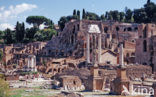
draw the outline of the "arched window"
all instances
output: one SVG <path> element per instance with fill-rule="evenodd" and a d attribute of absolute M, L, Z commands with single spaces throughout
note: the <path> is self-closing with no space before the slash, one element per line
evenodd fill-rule
<path fill-rule="evenodd" d="M 71 39 L 71 44 L 74 44 L 74 36 L 72 34 Z"/>
<path fill-rule="evenodd" d="M 76 81 L 73 81 L 73 84 L 76 85 Z"/>
<path fill-rule="evenodd" d="M 124 28 L 124 33 L 126 30 L 126 28 Z"/>
<path fill-rule="evenodd" d="M 133 44 L 135 41 L 136 40 L 132 40 Z"/>
<path fill-rule="evenodd" d="M 60 72 L 61 71 L 59 67 L 58 72 Z"/>
<path fill-rule="evenodd" d="M 118 27 L 116 27 L 116 31 L 119 31 L 121 29 Z"/>
<path fill-rule="evenodd" d="M 145 39 L 143 42 L 143 51 L 146 52 L 147 52 L 147 41 Z"/>
<path fill-rule="evenodd" d="M 104 30 L 105 33 L 109 32 L 108 31 L 108 27 L 105 27 Z"/>
<path fill-rule="evenodd" d="M 138 29 L 138 27 L 135 27 L 134 30 L 137 31 Z"/>
<path fill-rule="evenodd" d="M 146 38 L 147 37 L 146 26 L 143 32 L 143 37 Z"/>
<path fill-rule="evenodd" d="M 51 50 L 49 50 L 48 52 L 50 55 L 51 51 Z"/>
<path fill-rule="evenodd" d="M 73 35 L 75 32 L 75 25 L 73 29 Z"/>
<path fill-rule="evenodd" d="M 127 28 L 128 31 L 132 31 L 132 28 L 130 27 Z"/>
<path fill-rule="evenodd" d="M 129 57 L 130 56 L 128 52 L 126 55 L 126 57 Z"/>
<path fill-rule="evenodd" d="M 79 27 L 80 28 L 78 23 L 77 28 L 78 32 L 79 31 Z"/>
<path fill-rule="evenodd" d="M 147 65 L 146 61 L 145 63 L 144 61 L 143 65 Z"/>
<path fill-rule="evenodd" d="M 135 56 L 135 53 L 132 53 L 131 56 Z"/>

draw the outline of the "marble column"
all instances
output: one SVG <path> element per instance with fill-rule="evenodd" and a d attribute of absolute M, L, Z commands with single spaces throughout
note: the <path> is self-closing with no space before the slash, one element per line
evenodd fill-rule
<path fill-rule="evenodd" d="M 90 63 L 90 40 L 89 33 L 87 33 L 87 52 L 86 50 L 87 54 L 87 63 Z"/>
<path fill-rule="evenodd" d="M 120 44 L 120 48 L 119 59 L 119 65 L 123 66 L 124 65 L 124 61 L 123 50 L 123 44 Z"/>
<path fill-rule="evenodd" d="M 98 39 L 98 63 L 101 63 L 101 34 L 99 34 Z"/>
<path fill-rule="evenodd" d="M 34 72 L 37 72 L 36 63 L 36 56 L 34 56 Z"/>
<path fill-rule="evenodd" d="M 28 62 L 27 67 L 27 71 L 29 71 L 30 65 L 30 58 L 28 56 Z"/>

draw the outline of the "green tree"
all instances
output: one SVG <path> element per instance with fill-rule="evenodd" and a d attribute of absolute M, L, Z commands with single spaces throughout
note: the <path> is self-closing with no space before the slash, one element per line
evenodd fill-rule
<path fill-rule="evenodd" d="M 89 20 L 100 20 L 100 17 L 95 13 L 90 12 L 86 12 L 86 19 Z"/>
<path fill-rule="evenodd" d="M 155 24 L 156 22 L 156 13 L 154 13 L 153 19 L 152 19 Z M 155 8 L 155 10 L 156 10 L 156 9 Z"/>
<path fill-rule="evenodd" d="M 0 43 L 4 43 L 4 34 L 5 36 L 4 32 L 5 31 L 0 31 Z"/>
<path fill-rule="evenodd" d="M 49 26 L 47 27 L 53 29 L 54 28 L 54 24 L 52 20 L 48 19 L 47 20 L 44 24 L 44 25 Z"/>
<path fill-rule="evenodd" d="M 107 20 L 111 20 L 112 22 L 113 19 L 112 12 L 111 10 L 108 14 L 108 16 Z"/>
<path fill-rule="evenodd" d="M 3 39 L 4 35 L 4 31 L 1 31 L 0 29 L 0 39 Z"/>
<path fill-rule="evenodd" d="M 108 20 L 108 12 L 106 11 L 105 15 L 105 19 Z"/>
<path fill-rule="evenodd" d="M 76 9 L 74 9 L 73 12 L 73 16 L 77 15 L 76 14 Z"/>
<path fill-rule="evenodd" d="M 44 29 L 42 30 L 36 32 L 38 33 L 35 33 L 34 38 L 38 41 L 46 41 L 51 39 L 53 35 L 56 35 L 57 34 L 56 30 L 52 29 Z"/>
<path fill-rule="evenodd" d="M 82 19 L 86 19 L 86 14 L 85 9 L 83 9 L 82 18 Z"/>
<path fill-rule="evenodd" d="M 147 4 L 151 3 L 151 1 L 149 0 L 147 0 Z"/>
<path fill-rule="evenodd" d="M 0 61 L 2 61 L 3 57 L 3 52 L 4 51 L 0 50 Z"/>
<path fill-rule="evenodd" d="M 129 22 L 133 22 L 133 19 L 132 21 L 133 17 L 133 13 L 130 8 L 129 10 L 126 6 L 125 11 L 125 18 L 126 20 L 124 21 Z"/>
<path fill-rule="evenodd" d="M 80 20 L 80 11 L 78 9 L 77 14 L 77 19 Z"/>
<path fill-rule="evenodd" d="M 31 27 L 33 28 L 27 29 L 26 35 L 26 39 L 23 41 L 28 41 L 26 40 L 33 41 L 34 40 L 34 36 L 37 32 L 38 30 L 39 32 L 39 29 L 35 27 Z"/>
<path fill-rule="evenodd" d="M 67 19 L 64 15 L 63 18 L 62 16 L 58 22 L 58 24 L 61 30 L 63 30 L 65 26 L 66 21 L 67 23 Z"/>
<path fill-rule="evenodd" d="M 10 44 L 15 42 L 15 32 L 10 30 L 11 29 L 7 29 L 3 32 L 5 32 L 4 38 L 4 42 L 7 44 Z"/>
<path fill-rule="evenodd" d="M 134 20 L 137 24 L 138 23 L 147 23 L 147 15 L 144 8 L 140 8 L 142 9 L 135 9 L 133 12 L 134 16 L 133 14 Z"/>
<path fill-rule="evenodd" d="M 45 18 L 47 17 L 41 16 L 29 16 L 26 18 L 26 22 L 30 24 L 33 24 L 34 28 L 36 26 L 38 29 L 40 25 L 44 23 L 47 24 L 48 21 L 49 23 L 49 19 Z"/>
<path fill-rule="evenodd" d="M 147 4 L 144 5 L 145 11 L 147 15 L 147 21 L 151 23 L 155 18 L 154 16 L 156 12 L 156 4 L 152 2 L 148 1 Z"/>
<path fill-rule="evenodd" d="M 0 79 L 0 97 L 9 97 L 9 85 L 2 79 Z"/>
<path fill-rule="evenodd" d="M 118 11 L 116 10 L 111 12 L 113 13 L 112 14 L 113 20 L 118 21 L 120 21 L 120 15 Z"/>
<path fill-rule="evenodd" d="M 101 20 L 104 21 L 106 20 L 105 17 L 104 13 L 102 16 L 101 14 Z"/>
<path fill-rule="evenodd" d="M 125 17 L 125 13 L 123 12 L 118 13 L 120 14 L 120 22 L 124 22 Z"/>
<path fill-rule="evenodd" d="M 25 27 L 24 23 L 20 24 L 18 21 L 15 28 L 16 30 L 15 29 L 16 35 L 16 41 L 18 42 L 22 42 L 24 38 L 25 32 Z"/>

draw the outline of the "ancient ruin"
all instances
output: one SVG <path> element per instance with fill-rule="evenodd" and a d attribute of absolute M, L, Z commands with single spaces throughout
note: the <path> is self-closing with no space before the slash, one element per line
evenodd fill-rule
<path fill-rule="evenodd" d="M 16 87 L 11 83 L 22 84 L 19 82 L 12 82 L 9 80 L 20 80 L 25 81 L 22 87 L 26 87 L 27 82 L 28 82 L 32 79 L 34 80 L 32 82 L 37 80 L 44 82 L 45 79 L 48 79 L 47 82 L 53 82 L 50 88 L 58 89 L 66 91 L 83 91 L 87 90 L 92 91 L 106 91 L 113 94 L 120 95 L 154 95 L 155 85 L 152 84 L 156 82 L 154 73 L 156 72 L 155 59 L 155 36 L 156 28 L 155 24 L 147 24 L 125 23 L 114 22 L 108 21 L 104 22 L 100 21 L 82 20 L 72 20 L 66 24 L 62 32 L 55 36 L 49 41 L 45 42 L 37 42 L 25 44 L 20 44 L 2 45 L 4 54 L 3 61 L 6 64 L 5 69 L 10 72 L 5 72 L 6 78 L 10 83 L 10 87 Z M 42 77 L 36 74 L 38 72 L 42 73 Z M 31 76 L 28 75 L 32 72 Z M 43 87 L 47 87 L 42 84 Z M 23 74 L 20 72 L 24 72 Z M 154 86 L 154 88 L 151 87 Z"/>

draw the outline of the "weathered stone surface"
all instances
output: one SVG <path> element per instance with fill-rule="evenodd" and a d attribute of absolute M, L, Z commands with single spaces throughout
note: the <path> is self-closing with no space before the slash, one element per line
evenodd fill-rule
<path fill-rule="evenodd" d="M 83 95 L 71 92 L 62 92 L 56 96 L 54 97 L 85 97 Z"/>

